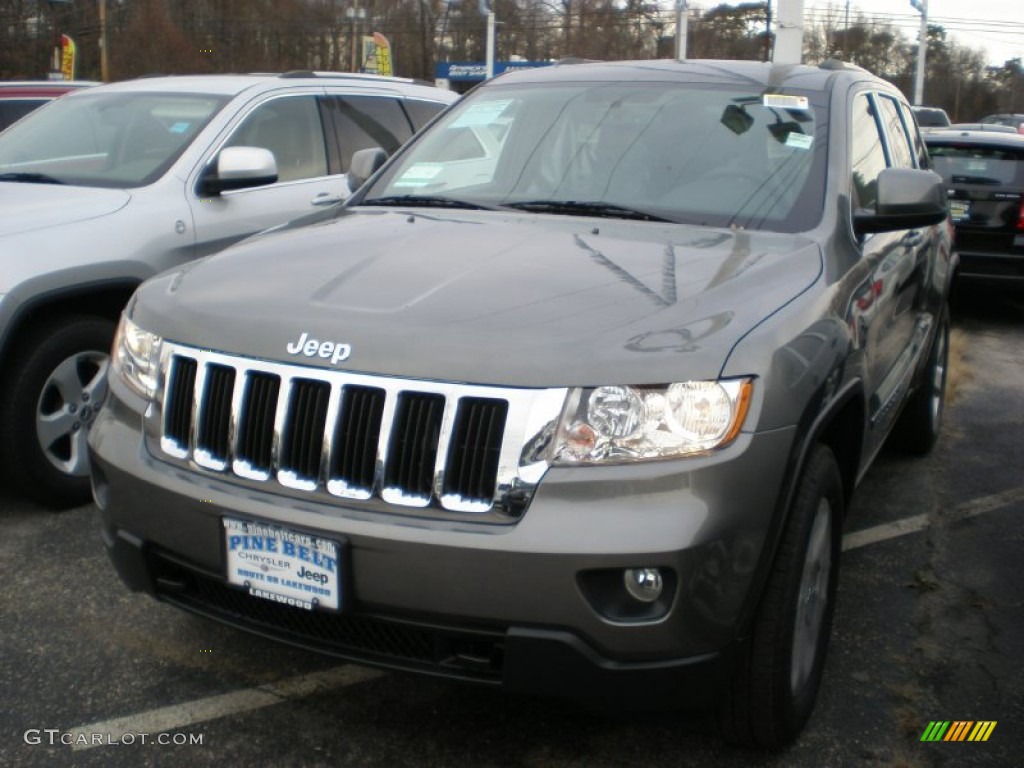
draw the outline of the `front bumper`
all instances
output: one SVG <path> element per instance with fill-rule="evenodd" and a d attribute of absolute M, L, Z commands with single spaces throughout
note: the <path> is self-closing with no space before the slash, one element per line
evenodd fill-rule
<path fill-rule="evenodd" d="M 93 480 L 108 552 L 123 581 L 130 587 L 210 618 L 289 643 L 365 663 L 499 685 L 507 689 L 591 699 L 606 697 L 700 705 L 715 701 L 756 599 L 792 439 L 791 430 L 743 436 L 721 453 L 702 458 L 609 467 L 550 469 L 521 521 L 501 526 L 355 512 L 346 508 L 255 491 L 159 461 L 143 445 L 141 415 L 113 393 L 91 433 Z M 349 603 L 341 614 L 309 612 L 252 597 L 226 583 L 222 517 L 266 522 L 347 542 Z M 622 569 L 657 566 L 666 576 L 665 599 L 639 613 L 622 612 Z"/>

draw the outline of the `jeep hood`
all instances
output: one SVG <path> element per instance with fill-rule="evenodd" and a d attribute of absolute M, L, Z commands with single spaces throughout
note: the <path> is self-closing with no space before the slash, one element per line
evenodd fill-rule
<path fill-rule="evenodd" d="M 118 189 L 79 187 L 54 184 L 0 182 L 0 208 L 3 212 L 0 222 L 0 238 L 46 228 L 51 228 L 108 215 L 124 207 L 132 197 L 128 192 Z"/>
<path fill-rule="evenodd" d="M 130 311 L 137 324 L 170 340 L 199 347 L 298 364 L 398 376 L 513 386 L 546 386 L 653 383 L 717 376 L 737 339 L 816 281 L 822 269 L 819 247 L 798 236 L 613 220 L 479 211 L 432 213 L 354 210 L 329 223 L 265 236 L 157 278 L 142 286 Z M 311 340 L 350 347 L 350 356 L 340 362 L 305 353 Z"/>

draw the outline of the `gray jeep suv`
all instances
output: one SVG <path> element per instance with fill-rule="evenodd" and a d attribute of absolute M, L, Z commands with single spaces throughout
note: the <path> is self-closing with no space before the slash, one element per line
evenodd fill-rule
<path fill-rule="evenodd" d="M 285 75 L 192 76 L 144 79 L 86 89 L 43 106 L 0 135 L 0 467 L 25 494 L 54 507 L 84 502 L 90 498 L 85 434 L 104 395 L 107 356 L 120 310 L 141 281 L 171 267 L 210 253 L 254 233 L 343 201 L 352 191 L 346 176 L 351 155 L 373 145 L 391 152 L 457 96 L 448 92 L 397 78 L 298 72 Z"/>
<path fill-rule="evenodd" d="M 500 76 L 470 93 L 397 154 L 331 220 L 271 234 L 146 282 L 123 313 L 111 367 L 110 397 L 91 433 L 94 489 L 108 551 L 125 584 L 189 611 L 303 647 L 371 664 L 553 695 L 718 707 L 728 739 L 772 748 L 793 740 L 810 714 L 821 677 L 835 598 L 844 512 L 853 489 L 893 429 L 911 451 L 928 451 L 940 432 L 947 354 L 947 291 L 955 265 L 941 179 L 931 171 L 909 107 L 897 89 L 857 68 L 784 66 L 749 62 L 647 62 L 557 66 Z M 380 157 L 372 148 L 353 159 L 354 173 L 366 174 Z"/>

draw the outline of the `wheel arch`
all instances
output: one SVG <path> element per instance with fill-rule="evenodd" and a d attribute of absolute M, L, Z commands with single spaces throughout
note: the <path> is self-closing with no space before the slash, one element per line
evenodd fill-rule
<path fill-rule="evenodd" d="M 115 321 L 141 281 L 134 279 L 117 279 L 91 282 L 45 292 L 34 296 L 16 308 L 0 338 L 0 370 L 4 369 L 4 363 L 11 357 L 26 329 L 39 320 L 72 315 L 92 315 Z"/>

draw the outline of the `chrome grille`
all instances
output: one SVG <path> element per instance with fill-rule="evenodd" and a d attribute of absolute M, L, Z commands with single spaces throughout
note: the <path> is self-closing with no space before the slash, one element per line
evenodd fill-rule
<path fill-rule="evenodd" d="M 511 490 L 530 494 L 548 465 L 532 457 L 540 455 L 564 403 L 565 389 L 513 389 L 378 377 L 253 360 L 168 343 L 164 344 L 161 385 L 156 408 L 150 417 L 164 459 L 198 470 L 294 495 L 315 494 L 355 508 L 395 509 L 414 514 L 474 513 L 474 519 L 506 520 L 522 513 L 523 503 L 505 504 Z"/>

